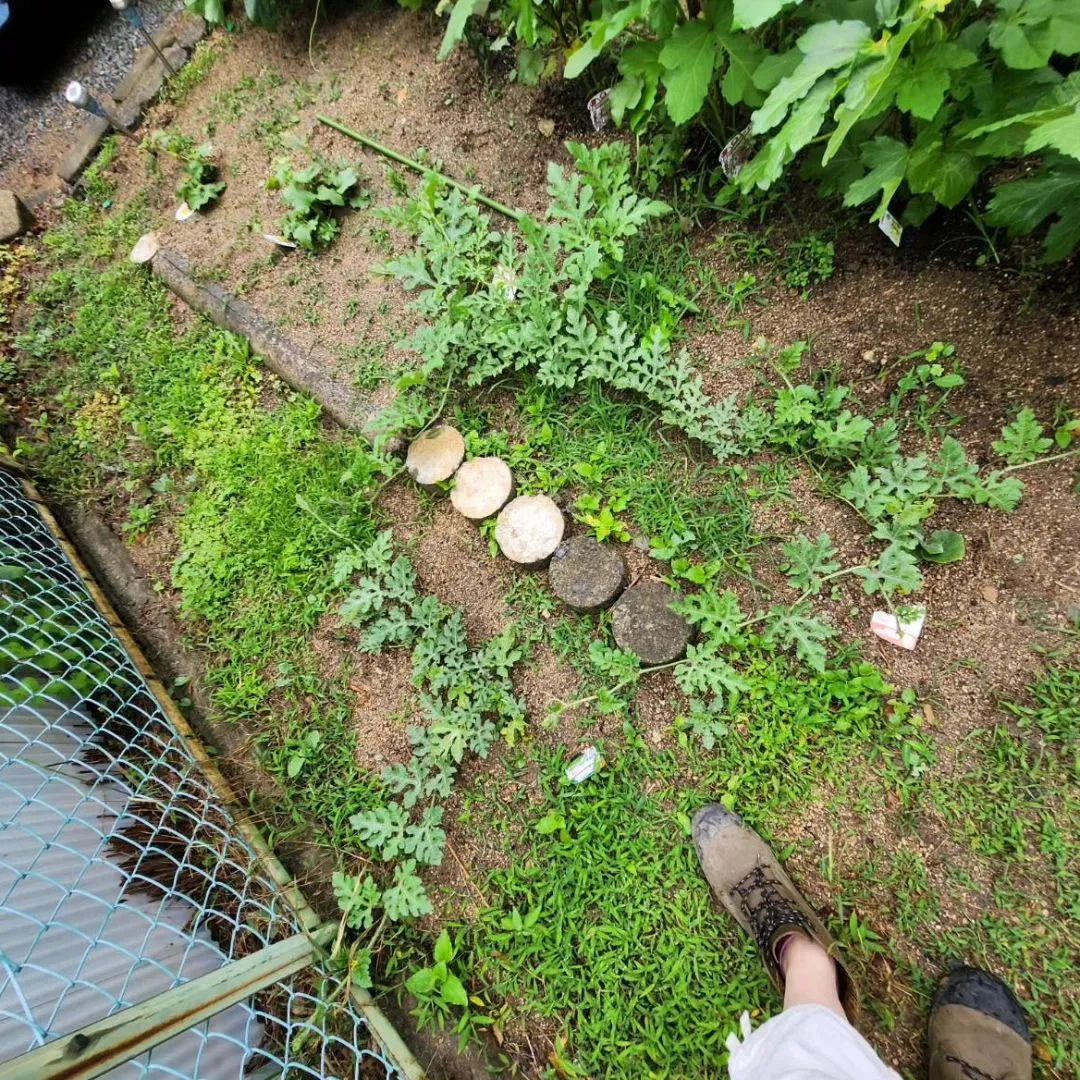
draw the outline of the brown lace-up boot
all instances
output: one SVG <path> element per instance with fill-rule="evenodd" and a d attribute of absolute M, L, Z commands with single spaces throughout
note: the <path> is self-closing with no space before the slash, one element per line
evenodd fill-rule
<path fill-rule="evenodd" d="M 930 1020 L 928 1038 L 929 1080 L 1032 1080 L 1031 1038 L 1021 1006 L 1009 988 L 998 977 L 977 968 L 959 966 L 943 980 L 936 994 Z"/>
<path fill-rule="evenodd" d="M 857 1000 L 853 984 L 832 937 L 798 892 L 764 841 L 733 812 L 718 804 L 710 804 L 700 809 L 693 819 L 693 839 L 703 871 L 719 901 L 757 944 L 769 976 L 780 993 L 784 991 L 784 976 L 779 960 L 778 949 L 784 938 L 793 933 L 801 933 L 820 944 L 837 964 L 839 998 L 849 1018 L 853 1016 Z"/>

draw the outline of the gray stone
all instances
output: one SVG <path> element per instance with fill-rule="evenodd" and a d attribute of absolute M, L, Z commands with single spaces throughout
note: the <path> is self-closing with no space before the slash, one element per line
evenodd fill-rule
<path fill-rule="evenodd" d="M 102 139 L 110 129 L 109 122 L 104 118 L 91 115 L 79 130 L 74 142 L 58 164 L 56 171 L 60 179 L 72 184 L 85 168 L 95 153 Z"/>
<path fill-rule="evenodd" d="M 206 35 L 208 28 L 206 21 L 200 16 L 186 9 L 176 19 L 175 39 L 176 43 L 188 49 L 192 48 Z"/>
<path fill-rule="evenodd" d="M 610 606 L 623 591 L 626 581 L 626 567 L 623 558 L 612 546 L 599 543 L 593 536 L 579 535 L 564 541 L 553 554 L 549 568 L 549 583 L 554 594 L 568 606 L 576 610 L 586 612 L 598 612 Z"/>
<path fill-rule="evenodd" d="M 163 27 L 153 34 L 153 39 L 177 71 L 185 63 L 186 52 L 176 50 L 176 45 L 182 50 L 190 50 L 206 34 L 206 23 L 202 17 L 185 11 L 169 19 Z M 134 64 L 125 77 L 114 86 L 111 97 L 118 102 L 127 99 L 134 88 L 157 59 L 156 54 L 149 46 L 143 46 L 136 51 Z"/>
<path fill-rule="evenodd" d="M 167 74 L 156 57 L 146 68 L 132 86 L 128 88 L 123 100 L 115 109 L 115 116 L 123 126 L 130 129 L 137 125 L 146 107 L 160 91 Z M 178 45 L 171 45 L 163 50 L 164 56 L 175 69 L 182 67 L 188 57 L 186 51 Z"/>
<path fill-rule="evenodd" d="M 612 627 L 617 646 L 638 656 L 644 665 L 651 666 L 670 663 L 682 657 L 694 634 L 691 625 L 669 606 L 679 598 L 675 592 L 659 581 L 643 581 L 627 590 L 612 610 Z"/>
<path fill-rule="evenodd" d="M 14 192 L 7 190 L 0 190 L 0 242 L 7 242 L 17 237 L 30 228 L 33 223 L 33 217 L 22 201 Z"/>

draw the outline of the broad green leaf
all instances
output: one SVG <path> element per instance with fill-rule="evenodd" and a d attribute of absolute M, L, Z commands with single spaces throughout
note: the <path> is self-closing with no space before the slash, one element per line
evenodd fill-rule
<path fill-rule="evenodd" d="M 943 205 L 950 209 L 956 206 L 969 192 L 978 178 L 980 169 L 972 154 L 955 148 L 946 148 L 940 139 L 934 139 L 921 146 L 914 147 L 909 157 L 906 178 L 912 191 L 916 193 L 930 193 Z"/>
<path fill-rule="evenodd" d="M 627 26 L 641 16 L 641 3 L 632 3 L 610 15 L 588 23 L 580 46 L 570 54 L 564 68 L 564 78 L 572 79 L 580 75 Z"/>
<path fill-rule="evenodd" d="M 716 39 L 727 53 L 727 69 L 721 84 L 721 93 L 725 100 L 734 105 L 745 104 L 753 107 L 762 103 L 763 95 L 753 82 L 753 74 L 766 54 L 764 50 L 745 35 L 716 32 Z"/>
<path fill-rule="evenodd" d="M 468 1007 L 468 996 L 459 978 L 452 974 L 448 974 L 441 990 L 441 996 L 446 1003 L 460 1007 Z"/>
<path fill-rule="evenodd" d="M 1024 147 L 1025 153 L 1032 154 L 1049 147 L 1074 158 L 1080 159 L 1080 112 L 1076 112 L 1040 125 L 1032 132 Z"/>
<path fill-rule="evenodd" d="M 732 29 L 739 29 L 744 28 L 748 29 L 760 26 L 776 16 L 792 0 L 734 0 Z"/>
<path fill-rule="evenodd" d="M 641 99 L 644 83 L 641 77 L 634 75 L 625 75 L 612 89 L 608 99 L 612 118 L 616 125 L 621 125 L 625 113 L 635 107 Z"/>
<path fill-rule="evenodd" d="M 908 145 L 887 136 L 880 136 L 863 145 L 861 158 L 871 171 L 848 188 L 843 200 L 845 206 L 855 206 L 868 200 L 880 191 L 882 196 L 871 218 L 871 222 L 879 220 L 888 208 L 892 198 L 904 178 L 909 152 Z"/>
<path fill-rule="evenodd" d="M 454 953 L 454 949 L 448 931 L 444 928 L 437 939 L 433 951 L 433 957 L 436 962 L 448 964 L 453 959 Z"/>
<path fill-rule="evenodd" d="M 424 968 L 413 973 L 406 981 L 405 986 L 409 992 L 418 997 L 423 997 L 430 994 L 434 987 L 435 979 L 435 972 L 429 968 Z"/>
<path fill-rule="evenodd" d="M 775 54 L 766 54 L 754 72 L 753 81 L 756 88 L 763 91 L 770 91 L 778 84 L 781 79 L 792 74 L 802 61 L 803 55 L 796 47 L 783 53 Z"/>
<path fill-rule="evenodd" d="M 1072 202 L 1062 207 L 1058 219 L 1049 229 L 1044 241 L 1042 261 L 1048 263 L 1059 261 L 1068 257 L 1080 246 L 1080 201 L 1074 198 Z"/>
<path fill-rule="evenodd" d="M 537 28 L 536 9 L 532 0 L 527 2 L 519 3 L 515 31 L 518 39 L 530 48 L 526 51 L 532 52 L 538 41 L 537 36 Z M 522 70 L 519 57 L 519 72 Z M 536 80 L 527 85 L 535 85 Z"/>
<path fill-rule="evenodd" d="M 485 0 L 455 0 L 438 54 L 438 60 L 444 60 L 458 43 L 462 40 L 468 18 L 485 6 Z"/>
<path fill-rule="evenodd" d="M 1054 35 L 1049 21 L 1033 24 L 1022 21 L 1023 13 L 1017 10 L 1023 7 L 1022 3 L 1000 3 L 998 17 L 991 26 L 989 38 L 990 44 L 1001 53 L 1005 64 L 1013 69 L 1030 70 L 1045 66 L 1054 50 Z"/>
<path fill-rule="evenodd" d="M 919 62 L 911 72 L 906 73 L 896 94 L 896 104 L 899 109 L 922 119 L 932 120 L 940 108 L 951 80 L 951 76 L 949 70 Z"/>
<path fill-rule="evenodd" d="M 838 107 L 834 116 L 837 125 L 828 142 L 822 160 L 825 165 L 837 151 L 852 128 L 864 116 L 879 112 L 883 104 L 879 97 L 883 93 L 891 97 L 892 86 L 886 87 L 908 41 L 922 26 L 930 16 L 926 15 L 904 26 L 885 43 L 884 55 L 858 69 L 849 81 L 842 104 Z"/>
<path fill-rule="evenodd" d="M 787 163 L 814 138 L 824 122 L 829 105 L 836 91 L 838 79 L 834 76 L 821 79 L 791 113 L 783 127 L 768 140 L 760 151 L 739 173 L 737 180 L 740 190 L 747 192 L 755 186 L 765 189 L 778 179 Z"/>
<path fill-rule="evenodd" d="M 676 125 L 684 124 L 699 112 L 707 94 L 716 61 L 717 41 L 712 31 L 703 22 L 696 20 L 678 27 L 664 46 L 660 54 L 660 61 L 665 70 L 663 82 L 667 93 L 665 99 L 669 116 Z"/>
<path fill-rule="evenodd" d="M 962 561 L 966 551 L 966 544 L 963 536 L 951 529 L 936 530 L 923 540 L 918 549 L 918 554 L 923 560 L 937 564 L 947 564 Z"/>
<path fill-rule="evenodd" d="M 856 20 L 840 22 L 831 20 L 813 25 L 799 39 L 796 45 L 805 58 L 791 74 L 780 80 L 770 93 L 764 104 L 751 117 L 751 127 L 754 134 L 761 134 L 775 127 L 782 119 L 791 105 L 805 96 L 825 72 L 847 66 L 871 39 L 870 29 L 866 24 Z"/>
<path fill-rule="evenodd" d="M 986 219 L 990 224 L 1007 228 L 1012 235 L 1029 233 L 1049 217 L 1056 214 L 1058 218 L 1051 226 L 1044 241 L 1042 262 L 1050 263 L 1068 257 L 1080 244 L 1080 165 L 1067 158 L 1059 161 L 1036 176 L 1015 181 L 996 188 L 987 210 Z"/>
<path fill-rule="evenodd" d="M 918 49 L 910 70 L 906 71 L 897 91 L 896 102 L 898 108 L 922 119 L 932 120 L 940 108 L 951 81 L 951 71 L 973 65 L 979 60 L 975 53 L 949 42 L 941 42 L 927 49 Z"/>
<path fill-rule="evenodd" d="M 1013 236 L 1031 232 L 1049 216 L 1065 206 L 1070 199 L 1075 201 L 1080 195 L 1080 170 L 1044 172 L 1034 177 L 1013 181 L 995 188 L 985 216 L 989 224 L 1007 229 Z"/>

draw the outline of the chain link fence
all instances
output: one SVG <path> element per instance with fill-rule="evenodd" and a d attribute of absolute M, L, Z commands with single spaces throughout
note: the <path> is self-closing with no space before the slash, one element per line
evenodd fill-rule
<path fill-rule="evenodd" d="M 0 469 L 0 1077 L 16 1057 L 302 931 L 301 923 L 183 738 L 178 734 L 18 480 Z M 394 1077 L 401 1075 L 372 1037 L 367 1020 L 335 979 L 308 968 L 174 1037 L 109 1074 L 113 1076 L 216 1080 L 228 1077 Z"/>

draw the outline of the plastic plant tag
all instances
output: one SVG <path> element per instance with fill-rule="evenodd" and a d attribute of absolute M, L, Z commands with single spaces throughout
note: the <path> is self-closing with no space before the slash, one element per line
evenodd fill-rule
<path fill-rule="evenodd" d="M 612 125 L 607 103 L 611 92 L 611 87 L 597 93 L 589 99 L 587 107 L 594 132 L 601 132 L 607 129 Z"/>
<path fill-rule="evenodd" d="M 499 262 L 495 268 L 492 280 L 492 286 L 503 291 L 508 299 L 512 301 L 516 299 L 517 291 L 517 277 L 515 271 Z"/>
<path fill-rule="evenodd" d="M 262 239 L 281 248 L 294 249 L 299 245 L 276 234 L 264 233 Z"/>
<path fill-rule="evenodd" d="M 720 153 L 719 162 L 721 169 L 728 180 L 733 181 L 753 154 L 753 140 L 750 127 L 746 127 L 727 142 Z"/>
<path fill-rule="evenodd" d="M 873 612 L 870 623 L 870 629 L 877 636 L 883 640 L 909 651 L 914 650 L 924 625 L 927 609 L 921 605 L 912 605 L 899 610 L 897 615 L 880 610 Z"/>
<path fill-rule="evenodd" d="M 576 758 L 570 763 L 566 770 L 566 778 L 573 783 L 580 783 L 592 776 L 603 764 L 603 759 L 598 749 L 594 746 L 589 746 Z"/>
<path fill-rule="evenodd" d="M 892 242 L 896 246 L 900 245 L 903 229 L 901 223 L 887 210 L 882 216 L 878 223 L 879 228 Z"/>

